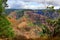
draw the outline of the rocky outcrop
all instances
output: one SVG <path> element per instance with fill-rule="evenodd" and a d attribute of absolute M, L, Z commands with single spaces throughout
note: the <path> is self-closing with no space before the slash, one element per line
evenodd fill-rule
<path fill-rule="evenodd" d="M 30 38 L 40 38 L 41 35 L 42 35 L 43 32 L 43 29 L 40 26 L 38 26 L 38 23 L 40 25 L 40 23 L 46 25 L 46 26 L 50 26 L 47 24 L 46 19 L 49 19 L 45 16 L 36 13 L 34 13 L 30 11 L 26 11 L 24 12 L 24 16 L 20 18 L 18 20 L 16 19 L 16 15 L 15 15 L 16 13 L 15 12 L 12 12 L 12 14 L 9 15 L 8 17 L 7 17 L 8 19 L 12 23 L 13 29 L 16 35 L 16 36 L 22 36 L 28 39 Z M 50 30 L 51 30 L 50 27 L 47 27 Z M 31 26 L 32 23 L 33 25 Z M 12 17 L 12 16 L 14 16 Z M 41 22 L 39 23 L 39 22 Z M 9 18 L 10 17 L 10 18 Z M 30 22 L 31 22 L 31 23 Z"/>

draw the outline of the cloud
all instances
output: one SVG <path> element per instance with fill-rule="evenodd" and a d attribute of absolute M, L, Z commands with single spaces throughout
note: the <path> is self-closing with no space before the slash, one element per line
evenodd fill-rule
<path fill-rule="evenodd" d="M 19 9 L 17 8 L 21 8 L 26 4 L 22 1 L 17 1 L 13 0 L 15 1 L 10 0 L 12 1 L 8 0 L 8 2 L 7 3 L 9 7 L 7 8 Z"/>
<path fill-rule="evenodd" d="M 8 4 L 9 7 L 7 8 L 19 9 L 45 9 L 47 5 L 48 6 L 51 5 L 55 6 L 55 9 L 58 9 L 60 6 L 60 0 L 8 0 L 7 4 Z"/>
<path fill-rule="evenodd" d="M 28 5 L 30 4 L 26 5 L 22 8 L 27 9 L 44 9 L 42 8 L 46 9 L 45 8 L 43 4 L 37 4 L 39 5 L 35 4 L 37 5 L 30 5 L 32 4 Z"/>

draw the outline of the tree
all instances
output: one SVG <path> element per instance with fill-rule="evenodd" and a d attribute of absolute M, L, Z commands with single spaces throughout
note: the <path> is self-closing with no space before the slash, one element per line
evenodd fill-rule
<path fill-rule="evenodd" d="M 54 37 L 55 36 L 60 35 L 60 18 L 56 19 L 58 20 L 49 20 L 47 21 L 50 26 L 51 24 L 52 28 L 53 26 L 54 32 L 52 32 Z"/>
<path fill-rule="evenodd" d="M 54 31 L 54 35 L 56 35 L 60 36 L 60 17 L 56 22 Z"/>
<path fill-rule="evenodd" d="M 0 16 L 2 12 L 3 7 L 2 9 L 2 0 L 0 0 Z"/>
<path fill-rule="evenodd" d="M 58 9 L 57 12 L 60 13 L 60 9 Z"/>
<path fill-rule="evenodd" d="M 0 0 L 0 37 L 4 37 L 2 36 L 7 37 L 13 37 L 14 35 L 13 28 L 12 30 L 11 24 L 6 18 L 4 15 L 2 15 L 5 9 L 5 6 L 2 5 L 5 4 L 6 5 L 7 0 Z"/>
<path fill-rule="evenodd" d="M 0 16 L 0 37 L 4 36 L 5 37 L 13 37 L 14 33 L 9 21 L 3 16 Z"/>
<path fill-rule="evenodd" d="M 3 12 L 5 7 L 7 7 L 7 3 L 6 5 L 7 0 L 0 0 L 0 15 L 2 15 L 2 11 Z"/>
<path fill-rule="evenodd" d="M 47 5 L 47 10 L 48 10 L 52 12 L 54 12 L 55 11 L 54 6 L 48 7 Z"/>

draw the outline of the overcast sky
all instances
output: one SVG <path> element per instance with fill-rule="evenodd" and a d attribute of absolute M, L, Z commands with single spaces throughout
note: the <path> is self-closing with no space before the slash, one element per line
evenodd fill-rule
<path fill-rule="evenodd" d="M 12 9 L 10 8 L 15 9 L 44 9 L 48 6 L 53 6 L 51 5 L 55 6 L 55 9 L 59 9 L 60 7 L 60 0 L 8 0 L 7 3 L 9 7 L 7 8 Z"/>

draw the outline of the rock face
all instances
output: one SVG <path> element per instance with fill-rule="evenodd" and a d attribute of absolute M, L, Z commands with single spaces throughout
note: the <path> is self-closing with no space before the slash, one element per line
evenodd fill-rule
<path fill-rule="evenodd" d="M 28 15 L 28 17 L 32 20 L 30 21 L 35 22 L 39 21 L 44 24 L 46 24 L 46 19 L 49 19 L 47 17 L 40 14 L 34 13 L 30 11 L 23 12 L 25 13 L 23 14 Z"/>
<path fill-rule="evenodd" d="M 29 22 L 25 20 L 26 21 L 22 21 L 22 22 L 18 24 L 18 27 L 14 28 L 16 34 L 19 36 L 19 35 L 22 36 L 26 37 L 27 39 L 32 38 L 36 38 L 40 37 L 39 33 L 43 30 L 39 27 L 37 26 L 31 26 L 27 25 L 29 24 Z M 22 19 L 23 19 L 23 18 L 22 17 Z"/>
<path fill-rule="evenodd" d="M 36 13 L 34 13 L 31 11 L 25 11 L 24 14 L 25 15 L 17 20 L 16 18 L 16 14 L 15 16 L 16 12 L 12 12 L 9 16 L 8 14 L 8 17 L 7 17 L 10 22 L 11 22 L 13 29 L 15 32 L 16 36 L 20 36 L 18 35 L 23 36 L 28 39 L 31 38 L 39 38 L 43 33 L 43 29 L 39 26 L 38 25 L 42 24 L 47 25 L 46 19 L 49 19 L 47 17 Z M 51 27 L 47 27 L 49 28 Z M 52 29 L 48 29 L 50 30 Z"/>

